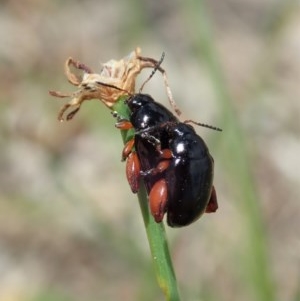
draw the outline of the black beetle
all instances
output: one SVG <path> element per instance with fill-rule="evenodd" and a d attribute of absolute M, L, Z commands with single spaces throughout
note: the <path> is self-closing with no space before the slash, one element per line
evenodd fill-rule
<path fill-rule="evenodd" d="M 164 106 L 154 101 L 151 96 L 139 93 L 129 97 L 126 102 L 130 110 L 130 120 L 119 120 L 116 126 L 120 129 L 134 128 L 135 132 L 134 138 L 126 143 L 123 152 L 123 159 L 127 158 L 126 174 L 132 191 L 138 192 L 140 177 L 143 176 L 149 198 L 150 210 L 156 222 L 161 222 L 166 212 L 168 226 L 175 227 L 185 226 L 196 220 L 205 212 L 215 212 L 218 206 L 216 194 L 213 184 L 213 159 L 209 153 L 208 149 L 202 138 L 198 136 L 191 125 L 180 121 Z M 204 126 L 219 130 L 210 126 L 199 124 Z"/>

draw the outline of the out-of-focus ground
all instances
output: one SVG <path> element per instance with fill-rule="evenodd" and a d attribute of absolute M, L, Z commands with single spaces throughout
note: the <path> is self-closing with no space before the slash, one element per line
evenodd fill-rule
<path fill-rule="evenodd" d="M 86 102 L 74 120 L 62 123 L 57 122 L 57 112 L 64 101 L 48 96 L 48 90 L 74 91 L 74 87 L 67 83 L 63 73 L 63 62 L 70 56 L 83 62 L 96 71 L 101 69 L 100 63 L 112 58 L 119 59 L 140 45 L 143 55 L 159 59 L 163 50 L 167 53 L 162 66 L 167 70 L 173 94 L 185 116 L 223 128 L 224 132 L 220 133 L 201 128 L 196 129 L 205 139 L 215 160 L 215 184 L 218 194 L 220 208 L 216 214 L 205 216 L 196 223 L 184 229 L 168 230 L 177 277 L 184 300 L 252 300 L 239 251 L 247 237 L 243 236 L 243 217 L 236 208 L 235 183 L 228 185 L 228 172 L 222 162 L 221 140 L 226 138 L 226 124 L 220 124 L 222 114 L 203 61 L 195 49 L 198 34 L 188 14 L 193 3 L 177 1 L 46 1 L 27 0 L 23 1 L 1 1 L 0 8 L 0 301 L 40 300 L 163 300 L 152 270 L 148 247 L 136 197 L 130 191 L 124 175 L 125 164 L 120 161 L 122 145 L 120 135 L 114 127 L 114 121 L 109 112 L 99 101 Z M 228 0 L 224 1 L 207 1 L 207 8 L 214 35 L 214 40 L 239 123 L 244 136 L 267 235 L 266 242 L 270 268 L 278 300 L 296 300 L 300 287 L 300 129 L 300 5 L 295 1 Z M 157 73 L 144 90 L 168 106 L 162 79 Z M 140 83 L 150 72 L 144 71 L 140 78 Z"/>

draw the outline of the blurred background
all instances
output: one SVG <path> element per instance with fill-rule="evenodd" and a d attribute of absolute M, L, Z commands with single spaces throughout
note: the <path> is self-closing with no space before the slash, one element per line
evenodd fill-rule
<path fill-rule="evenodd" d="M 219 209 L 215 214 L 206 215 L 189 227 L 167 230 L 182 300 L 300 300 L 300 142 L 299 138 L 300 102 L 300 7 L 298 1 L 265 0 L 187 1 L 116 1 L 65 1 L 9 0 L 0 2 L 0 295 L 0 301 L 164 300 L 155 279 L 144 228 L 136 196 L 131 193 L 125 178 L 125 165 L 120 161 L 122 146 L 121 137 L 108 110 L 98 101 L 86 102 L 73 121 L 58 123 L 57 112 L 65 100 L 49 97 L 48 90 L 74 91 L 75 87 L 69 85 L 63 72 L 63 63 L 70 56 L 83 62 L 97 72 L 101 70 L 101 62 L 124 57 L 138 46 L 142 47 L 142 55 L 159 59 L 163 50 L 167 53 L 163 65 L 167 72 L 174 97 L 187 118 L 221 127 L 222 133 L 198 127 L 197 132 L 205 139 L 215 160 L 215 185 L 218 193 Z M 161 77 L 158 72 L 144 90 L 165 105 L 169 106 Z M 145 69 L 139 78 L 138 86 L 151 73 Z"/>

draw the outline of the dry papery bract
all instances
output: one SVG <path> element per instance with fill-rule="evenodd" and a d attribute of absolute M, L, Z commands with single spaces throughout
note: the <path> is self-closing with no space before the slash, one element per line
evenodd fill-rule
<path fill-rule="evenodd" d="M 87 100 L 96 99 L 101 100 L 107 107 L 111 109 L 115 102 L 123 95 L 130 95 L 135 93 L 135 80 L 139 73 L 145 68 L 156 68 L 162 73 L 169 100 L 173 107 L 180 115 L 180 113 L 175 104 L 169 87 L 165 70 L 160 67 L 160 62 L 154 59 L 140 56 L 141 48 L 137 48 L 127 56 L 118 61 L 112 59 L 102 65 L 102 69 L 100 73 L 94 73 L 89 67 L 82 63 L 71 58 L 68 58 L 65 64 L 65 73 L 69 82 L 79 88 L 75 92 L 65 93 L 57 91 L 49 91 L 50 95 L 62 98 L 71 97 L 71 100 L 62 107 L 58 114 L 58 119 L 63 122 L 64 118 L 64 114 L 69 107 L 72 110 L 66 116 L 67 121 L 68 120 L 72 119 L 79 110 L 83 102 Z M 82 71 L 83 73 L 82 77 L 78 76 L 71 71 L 71 67 Z"/>

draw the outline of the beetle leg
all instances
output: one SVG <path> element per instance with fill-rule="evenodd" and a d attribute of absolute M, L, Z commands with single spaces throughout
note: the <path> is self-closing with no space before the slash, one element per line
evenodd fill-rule
<path fill-rule="evenodd" d="M 151 176 L 159 174 L 163 172 L 169 167 L 170 163 L 170 161 L 168 160 L 164 160 L 160 162 L 159 162 L 157 166 L 154 168 L 150 169 L 146 171 L 142 171 L 140 172 L 141 176 L 146 176 L 153 175 Z"/>
<path fill-rule="evenodd" d="M 127 157 L 126 169 L 126 173 L 127 179 L 133 193 L 137 193 L 138 189 L 139 189 L 140 173 L 140 162 L 136 153 L 137 152 L 132 152 L 133 146 L 134 148 L 135 139 L 133 138 L 126 142 L 126 143 L 123 149 L 122 154 L 122 161 L 126 160 Z M 127 119 L 123 119 L 116 111 L 112 112 L 113 117 L 117 118 L 117 122 L 115 125 L 118 129 L 123 130 L 128 130 L 132 128 L 134 128 L 133 127 L 132 123 L 128 120 Z"/>
<path fill-rule="evenodd" d="M 212 213 L 217 211 L 218 207 L 216 191 L 214 187 L 213 185 L 211 195 L 205 211 L 207 213 Z"/>
<path fill-rule="evenodd" d="M 137 132 L 134 134 L 139 135 L 141 135 L 142 138 L 145 139 L 153 145 L 156 149 L 156 151 L 161 155 L 159 156 L 166 159 L 170 159 L 173 157 L 172 153 L 170 149 L 163 149 L 162 151 L 161 144 L 161 140 L 152 135 L 147 132 Z"/>
<path fill-rule="evenodd" d="M 140 175 L 140 162 L 139 160 L 136 152 L 131 152 L 128 156 L 126 166 L 126 173 L 127 179 L 133 193 L 137 193 L 139 189 Z"/>
<path fill-rule="evenodd" d="M 125 145 L 122 152 L 122 161 L 125 161 L 126 159 L 132 151 L 132 150 L 134 146 L 134 142 L 135 142 L 134 138 L 130 140 L 125 144 Z"/>
<path fill-rule="evenodd" d="M 117 119 L 117 124 L 116 122 L 115 127 L 121 130 L 128 130 L 133 128 L 133 126 L 131 122 L 127 119 L 124 118 L 115 111 L 114 111 L 110 114 L 114 115 L 112 116 Z"/>
<path fill-rule="evenodd" d="M 161 141 L 154 136 L 145 132 L 146 133 L 142 133 L 141 136 L 143 139 L 147 139 L 147 141 L 151 143 L 156 149 L 156 150 L 160 155 L 160 157 L 166 159 L 170 159 L 173 157 L 172 153 L 170 149 L 161 149 Z M 138 132 L 135 133 L 138 134 Z"/>
<path fill-rule="evenodd" d="M 151 213 L 157 223 L 161 222 L 167 209 L 167 197 L 168 199 L 167 184 L 165 180 L 166 179 L 161 179 L 155 183 L 150 192 L 149 197 L 149 202 Z"/>
<path fill-rule="evenodd" d="M 117 122 L 127 120 L 128 122 L 128 119 L 127 119 L 121 115 L 116 111 L 111 111 L 112 116 L 117 119 Z"/>
<path fill-rule="evenodd" d="M 127 119 L 123 118 L 115 111 L 113 113 L 112 111 L 113 118 L 114 116 L 117 120 L 117 124 L 116 122 L 115 127 L 121 130 L 128 130 L 133 128 L 133 126 L 131 122 Z"/>
<path fill-rule="evenodd" d="M 127 120 L 120 120 L 122 121 L 118 121 L 115 125 L 115 127 L 121 130 L 128 130 L 133 128 L 133 126 L 131 122 Z"/>
<path fill-rule="evenodd" d="M 157 148 L 161 144 L 159 139 L 152 135 L 147 132 L 142 131 L 138 131 L 134 134 L 139 135 L 144 139 L 148 141 L 150 143 Z"/>
<path fill-rule="evenodd" d="M 117 118 L 117 122 L 115 125 L 115 127 L 121 130 L 128 130 L 133 128 L 133 127 L 132 123 L 128 120 L 124 118 L 123 118 L 115 111 L 112 112 L 113 117 Z M 135 138 L 128 140 L 123 149 L 122 156 L 122 161 L 124 161 L 128 156 L 131 152 L 133 147 L 134 147 L 134 139 Z"/>
<path fill-rule="evenodd" d="M 163 172 L 168 168 L 170 164 L 170 160 L 168 160 L 172 158 L 172 153 L 170 149 L 166 149 L 162 150 L 158 150 L 158 151 L 160 154 L 160 156 L 163 160 L 158 163 L 156 167 L 150 169 L 145 171 L 141 171 L 140 173 L 142 176 L 155 175 L 159 174 Z"/>
<path fill-rule="evenodd" d="M 165 149 L 163 150 L 157 149 L 159 152 L 161 157 L 165 159 L 171 159 L 173 156 L 172 151 L 169 149 Z"/>

